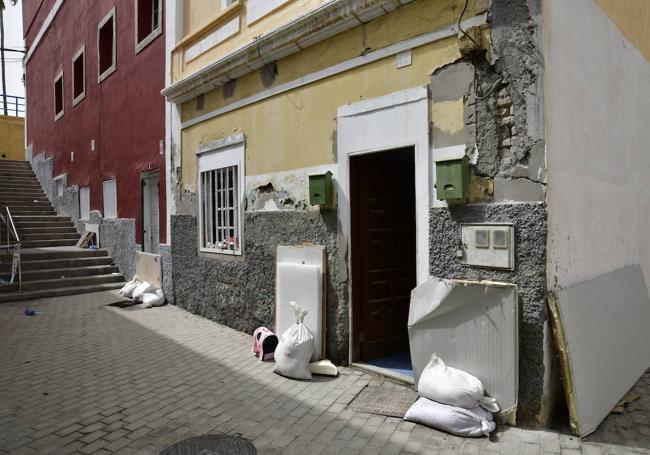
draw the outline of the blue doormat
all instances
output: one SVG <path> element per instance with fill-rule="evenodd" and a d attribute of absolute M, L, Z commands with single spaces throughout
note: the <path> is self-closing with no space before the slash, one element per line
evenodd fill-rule
<path fill-rule="evenodd" d="M 381 368 L 387 369 L 407 376 L 414 377 L 411 359 L 410 352 L 403 352 L 397 354 L 365 361 L 365 363 Z"/>

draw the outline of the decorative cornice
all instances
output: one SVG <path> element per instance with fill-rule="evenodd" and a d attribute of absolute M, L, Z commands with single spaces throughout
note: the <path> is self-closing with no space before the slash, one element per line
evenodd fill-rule
<path fill-rule="evenodd" d="M 182 103 L 214 89 L 231 80 L 261 68 L 266 62 L 280 59 L 344 31 L 383 15 L 414 0 L 333 0 L 258 38 L 226 56 L 164 89 L 161 93 L 172 103 Z"/>

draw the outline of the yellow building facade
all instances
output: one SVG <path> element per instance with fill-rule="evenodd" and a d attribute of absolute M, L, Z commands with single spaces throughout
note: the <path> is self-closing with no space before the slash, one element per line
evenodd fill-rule
<path fill-rule="evenodd" d="M 527 334 L 519 368 L 520 403 L 506 410 L 510 420 L 543 421 L 545 322 L 539 278 L 544 275 L 543 251 L 526 261 L 523 269 L 478 271 L 457 256 L 461 223 L 520 222 L 529 239 L 544 236 L 544 182 L 538 171 L 524 189 L 511 172 L 527 173 L 544 161 L 543 132 L 539 118 L 541 61 L 527 62 L 525 56 L 539 47 L 536 10 L 495 6 L 488 0 L 193 0 L 172 3 L 166 14 L 176 19 L 168 33 L 168 85 L 163 93 L 168 102 L 168 152 L 174 297 L 176 305 L 249 333 L 260 325 L 274 326 L 276 311 L 276 247 L 313 244 L 324 247 L 326 268 L 323 301 L 325 355 L 339 364 L 369 365 L 393 354 L 404 360 L 412 373 L 407 326 L 410 291 L 431 277 L 489 279 L 521 284 L 527 307 L 523 327 L 536 326 Z M 449 163 L 459 181 L 439 183 L 440 170 Z M 442 193 L 460 191 L 453 201 Z"/>
<path fill-rule="evenodd" d="M 25 160 L 25 129 L 23 117 L 5 116 L 0 116 L 0 159 L 13 160 Z"/>

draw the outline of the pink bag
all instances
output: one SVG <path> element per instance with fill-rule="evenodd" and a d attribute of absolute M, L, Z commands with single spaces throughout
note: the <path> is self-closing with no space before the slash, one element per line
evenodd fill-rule
<path fill-rule="evenodd" d="M 279 342 L 276 335 L 266 327 L 260 327 L 255 330 L 253 337 L 253 341 L 252 352 L 262 361 L 274 360 L 274 352 Z"/>

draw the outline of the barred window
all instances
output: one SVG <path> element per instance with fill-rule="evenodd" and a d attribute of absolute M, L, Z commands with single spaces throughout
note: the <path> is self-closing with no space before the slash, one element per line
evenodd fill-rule
<path fill-rule="evenodd" d="M 199 214 L 199 247 L 202 252 L 236 255 L 242 255 L 243 234 L 242 224 L 244 204 L 244 152 L 245 144 L 244 135 L 240 133 L 229 137 L 201 145 L 197 151 L 198 164 L 197 187 L 199 198 L 198 210 Z"/>
<path fill-rule="evenodd" d="M 202 239 L 202 248 L 220 251 L 231 251 L 239 254 L 240 249 L 238 192 L 238 166 L 230 166 L 201 173 L 202 209 L 203 232 Z"/>

